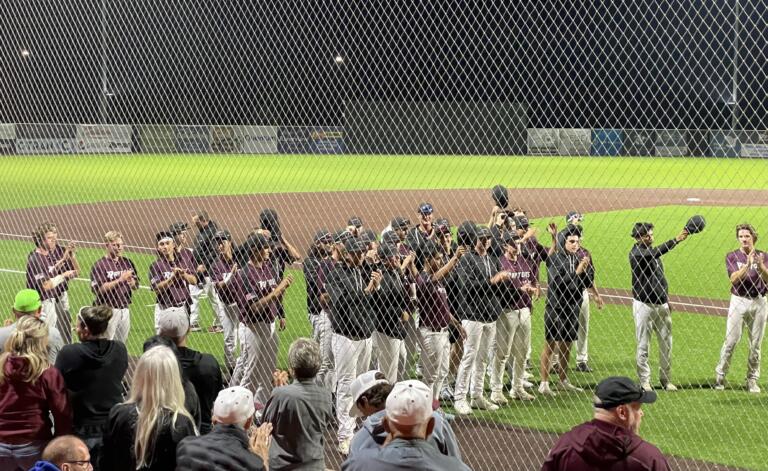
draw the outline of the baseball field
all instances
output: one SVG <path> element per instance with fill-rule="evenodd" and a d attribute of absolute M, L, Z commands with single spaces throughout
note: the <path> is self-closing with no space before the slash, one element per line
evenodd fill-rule
<path fill-rule="evenodd" d="M 594 373 L 571 373 L 571 379 L 587 392 L 512 404 L 492 413 L 474 413 L 476 419 L 457 419 L 456 426 L 466 460 L 477 469 L 500 469 L 511 460 L 523 463 L 519 469 L 533 469 L 540 464 L 556 435 L 591 417 L 591 389 L 604 376 L 626 375 L 634 378 L 635 346 L 627 255 L 633 242 L 628 234 L 634 221 L 653 221 L 658 243 L 676 235 L 691 215 L 702 214 L 708 227 L 664 257 L 674 313 L 673 379 L 681 391 L 660 393 L 658 402 L 646 408 L 641 434 L 675 459 L 675 469 L 768 469 L 768 436 L 763 428 L 768 421 L 768 384 L 761 379 L 762 395 L 749 394 L 744 387 L 746 345 L 738 344 L 725 392 L 711 388 L 725 330 L 729 285 L 724 263 L 725 253 L 737 249 L 734 226 L 748 220 L 762 233 L 768 229 L 768 192 L 762 178 L 768 168 L 764 160 L 606 157 L 372 156 L 76 155 L 72 156 L 3 157 L 0 175 L 0 306 L 11 306 L 14 293 L 24 285 L 25 258 L 32 249 L 30 233 L 42 221 L 56 222 L 60 238 L 78 241 L 82 280 L 71 282 L 70 297 L 74 309 L 93 301 L 87 279 L 91 265 L 104 254 L 99 241 L 106 230 L 121 230 L 144 286 L 134 298 L 129 352 L 138 356 L 143 340 L 151 335 L 154 297 L 146 287 L 155 233 L 176 221 L 190 221 L 193 212 L 204 209 L 239 240 L 257 224 L 260 208 L 276 208 L 287 238 L 304 253 L 318 227 L 341 228 L 352 214 L 363 218 L 364 225 L 379 232 L 394 215 L 415 218 L 419 201 L 431 201 L 437 217 L 447 217 L 454 226 L 468 218 L 485 225 L 492 205 L 489 188 L 498 183 L 508 187 L 512 206 L 524 206 L 542 232 L 540 239 L 549 244 L 544 228 L 550 220 L 562 225 L 567 210 L 584 211 L 584 245 L 591 250 L 597 271 L 596 282 L 608 305 L 600 312 L 593 305 L 589 353 Z M 287 346 L 294 337 L 310 335 L 301 267 L 291 269 L 296 280 L 285 300 L 289 328 L 281 334 L 279 363 L 284 366 Z M 190 347 L 222 357 L 222 334 L 192 333 Z M 533 355 L 537 356 L 543 344 L 543 300 L 534 306 Z M 203 327 L 213 323 L 210 303 L 202 301 Z M 657 378 L 658 350 L 654 340 L 651 350 L 652 377 Z"/>

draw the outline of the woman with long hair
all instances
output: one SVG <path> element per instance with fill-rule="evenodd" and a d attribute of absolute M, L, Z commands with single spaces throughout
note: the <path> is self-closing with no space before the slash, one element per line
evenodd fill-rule
<path fill-rule="evenodd" d="M 16 322 L 14 331 L 6 342 L 0 358 L 0 469 L 11 471 L 30 469 L 39 458 L 46 443 L 53 437 L 71 433 L 72 423 L 72 414 L 63 377 L 57 369 L 51 367 L 48 358 L 48 329 L 44 321 L 32 316 L 23 316 Z"/>
<path fill-rule="evenodd" d="M 157 346 L 146 351 L 141 357 L 134 373 L 130 396 L 126 402 L 115 406 L 111 410 L 103 442 L 103 452 L 100 463 L 100 469 L 119 471 L 152 470 L 173 470 L 176 465 L 176 446 L 184 437 L 197 434 L 193 419 L 184 406 L 185 398 L 177 359 L 169 347 Z"/>

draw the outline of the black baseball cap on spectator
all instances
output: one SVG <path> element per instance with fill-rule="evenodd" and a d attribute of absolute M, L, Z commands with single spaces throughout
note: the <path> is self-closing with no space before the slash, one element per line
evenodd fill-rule
<path fill-rule="evenodd" d="M 229 231 L 225 230 L 218 230 L 214 235 L 213 239 L 219 242 L 223 240 L 226 240 L 231 241 L 231 235 Z"/>
<path fill-rule="evenodd" d="M 434 210 L 431 204 L 427 202 L 422 202 L 424 203 L 420 203 L 418 209 L 417 213 L 424 215 L 432 214 Z"/>
<path fill-rule="evenodd" d="M 185 231 L 188 230 L 188 224 L 184 222 L 176 222 L 172 224 L 171 224 L 168 231 L 174 235 L 176 235 L 180 234 Z"/>
<path fill-rule="evenodd" d="M 351 237 L 344 241 L 344 247 L 347 253 L 357 253 L 366 252 L 368 249 L 367 245 L 365 242 L 353 237 Z"/>
<path fill-rule="evenodd" d="M 353 239 L 354 237 L 350 232 L 345 229 L 340 229 L 336 231 L 336 232 L 333 239 L 335 243 L 343 243 L 347 240 L 349 239 Z"/>
<path fill-rule="evenodd" d="M 516 228 L 521 229 L 526 229 L 530 226 L 530 222 L 528 218 L 525 216 L 517 216 L 513 218 Z"/>
<path fill-rule="evenodd" d="M 348 226 L 360 227 L 364 225 L 363 224 L 362 219 L 356 216 L 353 216 L 349 218 L 348 222 Z"/>
<path fill-rule="evenodd" d="M 395 217 L 395 218 L 391 220 L 390 225 L 393 230 L 398 229 L 407 229 L 410 225 L 411 223 L 409 219 L 402 217 Z"/>
<path fill-rule="evenodd" d="M 399 255 L 396 247 L 390 244 L 381 244 L 378 248 L 377 252 L 379 257 L 383 259 L 394 257 Z"/>
<path fill-rule="evenodd" d="M 326 229 L 320 229 L 316 231 L 316 232 L 313 238 L 314 242 L 320 242 L 331 243 L 333 240 L 333 234 Z"/>
<path fill-rule="evenodd" d="M 593 401 L 595 407 L 608 410 L 626 404 L 637 402 L 647 404 L 655 402 L 657 398 L 656 391 L 644 391 L 641 386 L 635 383 L 629 377 L 610 377 L 601 381 L 596 387 Z"/>
<path fill-rule="evenodd" d="M 400 237 L 393 231 L 386 231 L 382 236 L 382 244 L 388 244 L 395 245 L 401 242 Z"/>

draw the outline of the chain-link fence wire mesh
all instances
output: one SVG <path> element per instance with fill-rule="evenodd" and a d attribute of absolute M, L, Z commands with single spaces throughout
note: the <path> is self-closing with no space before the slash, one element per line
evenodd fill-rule
<path fill-rule="evenodd" d="M 294 247 L 302 257 L 285 268 L 294 281 L 281 299 L 287 327 L 261 329 L 248 340 L 255 350 L 252 371 L 287 367 L 287 346 L 300 335 L 322 340 L 328 366 L 342 367 L 346 380 L 322 372 L 340 410 L 350 406 L 345 386 L 355 374 L 377 366 L 400 378 L 437 376 L 445 382 L 443 410 L 458 417 L 452 424 L 465 461 L 475 469 L 536 469 L 558 434 L 591 417 L 592 389 L 603 376 L 625 374 L 660 391 L 660 400 L 648 408 L 641 433 L 674 458 L 676 469 L 764 468 L 764 400 L 747 390 L 760 387 L 758 358 L 765 317 L 761 264 L 736 252 L 726 273 L 725 254 L 740 249 L 736 224 L 750 221 L 760 232 L 766 220 L 763 158 L 768 153 L 765 99 L 766 5 L 763 1 L 421 2 L 137 2 L 80 0 L 75 2 L 12 1 L 0 6 L 4 48 L 0 76 L 0 153 L 19 155 L 3 157 L 1 292 L 6 305 L 25 283 L 26 257 L 34 248 L 30 234 L 45 221 L 55 224 L 63 247 L 73 240 L 81 270 L 68 286 L 70 314 L 93 302 L 90 271 L 104 255 L 104 233 L 121 231 L 125 255 L 135 263 L 139 286 L 130 305 L 129 354 L 138 358 L 145 339 L 153 334 L 156 302 L 149 267 L 157 259 L 156 234 L 177 222 L 188 223 L 186 247 L 201 251 L 192 217 L 203 212 L 241 248 L 260 224 L 259 213 L 266 208 L 276 209 L 283 237 L 276 245 Z M 312 307 L 315 285 L 326 283 L 330 267 L 317 272 L 315 233 L 323 227 L 333 236 L 349 227 L 353 215 L 383 243 L 383 232 L 396 216 L 409 219 L 401 257 L 417 251 L 416 261 L 369 296 L 336 299 L 338 315 L 331 322 L 332 299 Z M 448 352 L 444 320 L 425 319 L 423 300 L 412 299 L 432 284 L 417 284 L 428 258 L 418 231 L 427 201 L 433 207 L 432 224 L 445 217 L 455 245 L 462 220 L 491 228 L 491 259 L 465 255 L 444 282 L 450 311 L 469 336 L 462 351 L 439 355 L 443 369 L 430 364 L 425 351 Z M 568 321 L 561 326 L 546 308 L 551 270 L 575 271 L 582 257 L 545 264 L 552 243 L 548 223 L 563 231 L 569 211 L 582 213 L 583 245 L 590 249 L 596 293 L 590 292 L 588 345 L 580 289 L 564 295 Z M 629 258 L 634 222 L 655 222 L 655 246 L 675 238 L 691 215 L 702 213 L 710 224 L 663 257 L 673 314 L 650 308 L 666 300 L 654 295 L 655 279 L 633 285 Z M 239 340 L 232 346 L 231 324 L 214 287 L 193 288 L 191 347 L 215 355 L 229 380 L 233 360 L 245 349 Z M 550 366 L 539 367 L 546 334 L 570 338 L 575 335 L 567 378 L 584 393 L 563 391 L 552 365 L 551 395 L 539 387 Z M 525 227 L 521 215 L 528 217 L 543 250 L 528 239 L 519 251 L 530 270 L 511 265 L 503 235 Z M 529 363 L 519 384 L 511 381 L 515 360 L 491 373 L 499 346 L 524 350 Z M 326 433 L 327 467 L 340 468 L 337 445 L 352 432 L 335 417 Z M 528 325 L 520 279 L 535 287 L 536 264 L 541 272 L 530 311 L 530 353 L 524 337 L 505 335 Z M 728 372 L 723 339 L 737 340 L 744 314 L 745 331 L 733 354 L 734 370 L 716 391 L 718 375 Z M 671 373 L 661 367 L 671 318 L 675 334 Z M 652 326 L 648 369 L 637 366 L 638 344 L 646 345 L 644 326 Z M 498 183 L 508 187 L 508 212 L 499 211 L 489 189 Z M 517 273 L 513 281 L 494 280 L 508 289 L 486 286 L 498 271 Z M 367 287 L 373 268 L 366 262 L 354 287 Z M 375 344 L 370 362 L 352 361 Z M 274 362 L 270 358 L 272 336 L 279 338 Z M 431 269 L 450 262 L 455 246 Z M 662 390 L 669 382 L 681 389 L 673 393 Z M 515 400 L 530 393 L 535 401 Z M 654 261 L 643 269 L 660 270 Z"/>

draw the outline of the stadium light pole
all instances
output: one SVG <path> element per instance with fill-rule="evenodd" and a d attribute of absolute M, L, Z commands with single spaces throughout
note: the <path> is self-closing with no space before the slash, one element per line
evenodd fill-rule
<path fill-rule="evenodd" d="M 741 45 L 740 37 L 741 25 L 741 0 L 734 0 L 735 4 L 734 12 L 735 14 L 733 52 L 732 91 L 731 95 L 732 113 L 731 127 L 734 134 L 736 133 L 739 122 L 739 115 L 740 109 L 738 91 L 740 49 Z"/>
<path fill-rule="evenodd" d="M 114 94 L 108 93 L 107 82 L 107 67 L 106 34 L 107 0 L 101 0 L 101 65 L 101 89 L 99 94 L 100 96 L 100 124 L 106 124 L 108 103 L 108 98 Z"/>
<path fill-rule="evenodd" d="M 334 63 L 338 69 L 337 76 L 341 82 L 338 84 L 337 91 L 341 96 L 341 107 L 340 111 L 341 125 L 344 126 L 346 125 L 346 121 L 345 110 L 346 104 L 345 81 L 344 67 L 345 65 L 345 58 L 341 54 L 337 54 L 334 58 Z"/>

